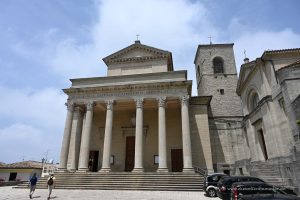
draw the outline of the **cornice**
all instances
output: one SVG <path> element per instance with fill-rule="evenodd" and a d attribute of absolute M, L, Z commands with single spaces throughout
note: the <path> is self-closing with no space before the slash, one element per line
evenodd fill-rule
<path fill-rule="evenodd" d="M 191 93 L 192 81 L 176 81 L 178 82 L 156 83 L 138 84 L 115 86 L 92 87 L 80 88 L 74 88 L 62 89 L 69 97 L 69 99 L 73 100 L 74 102 L 78 101 L 82 102 L 83 101 L 99 100 L 114 99 L 125 99 L 139 97 L 156 98 L 162 96 L 173 96 L 190 95 Z"/>
<path fill-rule="evenodd" d="M 195 97 L 191 97 L 190 100 L 190 105 L 209 105 L 212 98 L 212 96 L 193 96 Z"/>
<path fill-rule="evenodd" d="M 94 92 L 98 91 L 102 92 L 111 91 L 117 91 L 134 90 L 143 89 L 141 90 L 148 89 L 155 89 L 174 88 L 181 87 L 188 88 L 192 86 L 192 81 L 190 80 L 186 80 L 188 81 L 179 81 L 169 82 L 149 83 L 132 84 L 120 85 L 112 85 L 106 86 L 92 87 L 72 88 L 73 87 L 64 89 L 62 90 L 67 94 L 71 93 L 86 92 Z"/>
<path fill-rule="evenodd" d="M 146 56 L 140 57 L 124 58 L 108 60 L 107 59 L 106 64 L 120 63 L 124 63 L 141 62 L 154 60 L 167 59 L 170 57 L 166 55 L 162 55 L 160 56 Z"/>

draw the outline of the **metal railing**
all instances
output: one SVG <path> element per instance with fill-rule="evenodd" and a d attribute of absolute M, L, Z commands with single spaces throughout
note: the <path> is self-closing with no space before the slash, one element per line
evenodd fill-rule
<path fill-rule="evenodd" d="M 198 166 L 194 166 L 194 171 L 199 174 L 205 176 L 208 174 L 207 170 L 199 167 Z"/>

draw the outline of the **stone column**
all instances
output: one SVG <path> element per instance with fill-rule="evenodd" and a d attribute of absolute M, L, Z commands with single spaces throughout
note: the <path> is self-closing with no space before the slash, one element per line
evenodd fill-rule
<path fill-rule="evenodd" d="M 166 124 L 165 113 L 166 97 L 161 97 L 159 98 L 158 99 L 158 107 L 159 105 L 158 116 L 159 121 L 158 124 L 159 128 L 158 132 L 159 138 L 158 136 L 159 148 L 159 161 L 158 172 L 168 172 L 167 161 L 167 152 L 166 133 Z"/>
<path fill-rule="evenodd" d="M 105 129 L 105 133 L 103 150 L 103 154 L 102 167 L 100 171 L 101 172 L 109 172 L 111 171 L 110 164 L 111 149 L 112 137 L 113 119 L 113 105 L 114 101 L 112 100 L 108 100 L 110 101 L 106 101 L 107 107 L 106 120 Z"/>
<path fill-rule="evenodd" d="M 72 146 L 70 147 L 71 159 L 71 164 L 70 171 L 76 171 L 77 167 L 78 167 L 78 163 L 80 147 L 80 143 L 82 130 L 83 118 L 83 113 L 82 108 L 78 107 L 75 107 L 75 109 L 73 117 L 71 136 L 73 141 L 72 142 Z"/>
<path fill-rule="evenodd" d="M 183 162 L 184 160 L 183 167 L 183 172 L 192 172 L 194 171 L 192 165 L 191 143 L 190 134 L 189 112 L 189 96 L 187 95 L 185 96 L 181 96 L 180 99 L 181 103 L 181 107 L 182 127 L 182 133 L 183 153 Z"/>
<path fill-rule="evenodd" d="M 144 99 L 142 98 L 138 98 L 140 99 L 135 99 L 136 105 L 136 121 L 135 140 L 135 154 L 134 167 L 133 172 L 142 172 L 144 171 L 143 164 L 143 105 Z"/>
<path fill-rule="evenodd" d="M 67 169 L 67 165 L 68 155 L 70 143 L 71 132 L 73 116 L 74 106 L 73 102 L 69 101 L 65 104 L 67 107 L 67 114 L 65 124 L 64 134 L 62 144 L 60 158 L 60 163 L 58 169 L 60 171 L 66 171 Z"/>
<path fill-rule="evenodd" d="M 94 102 L 88 102 L 86 106 L 86 111 L 85 118 L 84 129 L 82 132 L 82 137 L 80 149 L 79 164 L 78 170 L 81 171 L 85 172 L 88 171 L 88 164 L 89 158 L 90 144 L 92 128 L 93 114 L 93 112 Z"/>

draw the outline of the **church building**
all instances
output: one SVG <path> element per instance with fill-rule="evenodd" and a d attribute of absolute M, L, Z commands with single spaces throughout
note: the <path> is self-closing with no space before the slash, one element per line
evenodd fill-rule
<path fill-rule="evenodd" d="M 194 166 L 213 173 L 213 168 L 208 115 L 211 96 L 191 96 L 192 81 L 187 79 L 187 70 L 174 71 L 172 53 L 167 51 L 147 46 L 138 41 L 123 49 L 104 58 L 103 60 L 107 66 L 107 76 L 87 78 L 71 79 L 71 87 L 63 90 L 68 96 L 66 121 L 61 152 L 59 170 L 75 172 L 167 172 L 194 172 Z"/>

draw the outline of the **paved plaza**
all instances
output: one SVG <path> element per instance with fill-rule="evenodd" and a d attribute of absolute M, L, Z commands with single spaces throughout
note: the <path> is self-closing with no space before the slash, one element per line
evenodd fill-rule
<path fill-rule="evenodd" d="M 54 189 L 53 194 L 51 199 L 58 200 L 74 200 L 78 199 L 85 200 L 90 200 L 94 199 L 101 200 L 134 200 L 191 200 L 203 200 L 208 199 L 212 200 L 212 198 L 206 197 L 203 192 L 183 192 L 169 191 L 171 192 L 165 191 L 127 191 L 105 190 L 70 190 Z M 14 189 L 10 186 L 8 187 L 0 187 L 0 200 L 18 200 L 29 199 L 29 189 Z M 33 199 L 39 200 L 40 199 L 47 199 L 47 194 L 48 190 L 44 189 L 37 189 L 33 195 Z M 213 198 L 214 200 L 219 199 L 217 198 Z"/>

